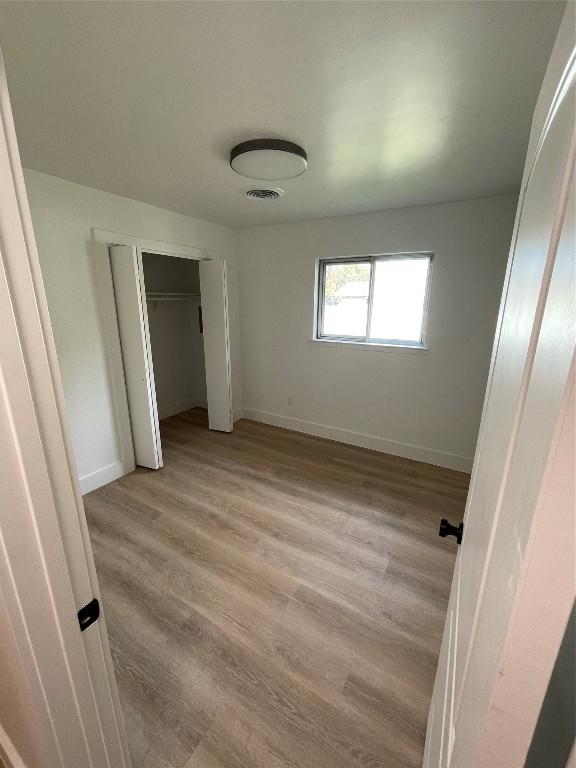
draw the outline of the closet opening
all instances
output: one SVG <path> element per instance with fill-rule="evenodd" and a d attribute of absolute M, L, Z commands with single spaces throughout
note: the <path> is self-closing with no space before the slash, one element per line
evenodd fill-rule
<path fill-rule="evenodd" d="M 201 409 L 205 411 L 207 429 L 207 396 L 205 359 L 203 339 L 203 324 L 199 261 L 143 252 L 143 265 L 147 308 L 157 407 L 159 421 L 192 409 Z"/>
<path fill-rule="evenodd" d="M 109 247 L 134 458 L 134 465 L 156 470 L 164 465 L 160 421 L 184 414 L 194 425 L 217 431 L 231 432 L 233 427 L 231 390 L 229 329 L 226 262 L 216 257 L 175 255 L 127 244 Z"/>

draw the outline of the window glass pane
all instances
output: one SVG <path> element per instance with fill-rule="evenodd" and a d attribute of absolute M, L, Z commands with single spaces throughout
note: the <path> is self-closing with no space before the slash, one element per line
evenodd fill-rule
<path fill-rule="evenodd" d="M 421 338 L 429 259 L 425 258 L 411 259 L 407 258 L 399 259 L 390 258 L 376 261 L 375 267 L 372 310 L 369 337 L 375 339 L 398 340 L 419 342 Z"/>
<path fill-rule="evenodd" d="M 348 263 L 326 264 L 324 274 L 324 291 L 323 324 L 322 331 L 323 335 L 365 337 L 366 331 L 371 264 L 364 262 Z"/>

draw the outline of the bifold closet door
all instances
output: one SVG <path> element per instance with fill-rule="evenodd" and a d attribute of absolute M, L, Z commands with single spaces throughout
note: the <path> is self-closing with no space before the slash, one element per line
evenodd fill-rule
<path fill-rule="evenodd" d="M 136 464 L 147 468 L 158 469 L 163 465 L 149 329 L 142 258 L 141 252 L 134 246 L 123 245 L 110 247 L 110 256 L 122 353 Z"/>
<path fill-rule="evenodd" d="M 230 360 L 226 263 L 219 259 L 200 261 L 199 267 L 202 303 L 204 344 L 208 409 L 209 429 L 228 432 L 233 430 Z"/>

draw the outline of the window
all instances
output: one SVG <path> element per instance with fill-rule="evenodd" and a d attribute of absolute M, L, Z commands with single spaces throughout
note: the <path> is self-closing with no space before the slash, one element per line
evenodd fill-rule
<path fill-rule="evenodd" d="M 348 341 L 365 343 L 401 345 L 419 347 L 424 346 L 425 316 L 432 254 L 399 254 L 319 261 L 318 296 L 317 339 Z"/>

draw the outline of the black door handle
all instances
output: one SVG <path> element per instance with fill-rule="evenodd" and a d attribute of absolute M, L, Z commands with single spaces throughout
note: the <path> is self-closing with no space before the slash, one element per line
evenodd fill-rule
<path fill-rule="evenodd" d="M 463 533 L 463 528 L 464 526 L 462 521 L 458 526 L 452 525 L 446 518 L 442 518 L 440 522 L 439 533 L 439 537 L 455 536 L 457 540 L 458 544 L 461 544 Z"/>

